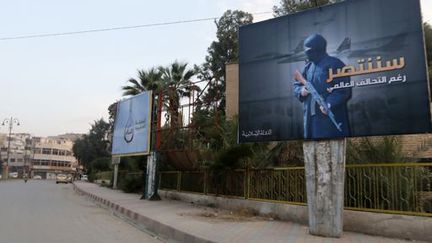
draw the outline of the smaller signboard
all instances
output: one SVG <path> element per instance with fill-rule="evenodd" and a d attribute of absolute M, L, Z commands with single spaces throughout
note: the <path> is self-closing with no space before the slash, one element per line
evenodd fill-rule
<path fill-rule="evenodd" d="M 151 91 L 147 91 L 127 99 L 123 100 L 118 103 L 116 117 L 114 127 L 112 153 L 113 157 L 140 155 L 145 155 L 150 153 L 150 142 L 151 120 L 152 95 Z"/>

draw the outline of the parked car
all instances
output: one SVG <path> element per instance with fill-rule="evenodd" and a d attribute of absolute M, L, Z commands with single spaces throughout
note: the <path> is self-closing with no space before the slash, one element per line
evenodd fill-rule
<path fill-rule="evenodd" d="M 39 175 L 35 175 L 34 177 L 33 175 L 33 179 L 38 180 L 42 179 L 43 178 Z"/>
<path fill-rule="evenodd" d="M 73 176 L 71 174 L 67 174 L 67 181 L 68 183 L 72 183 L 73 181 Z"/>
<path fill-rule="evenodd" d="M 13 172 L 9 173 L 9 175 L 10 178 L 16 178 L 14 179 L 18 178 L 18 172 Z"/>
<path fill-rule="evenodd" d="M 88 175 L 82 175 L 81 178 L 82 181 L 88 181 Z"/>
<path fill-rule="evenodd" d="M 61 183 L 66 183 L 67 185 L 68 181 L 67 176 L 64 174 L 57 174 L 56 179 L 56 184 Z"/>

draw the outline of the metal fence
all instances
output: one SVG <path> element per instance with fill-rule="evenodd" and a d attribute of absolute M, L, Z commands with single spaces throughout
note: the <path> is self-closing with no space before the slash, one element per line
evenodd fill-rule
<path fill-rule="evenodd" d="M 119 185 L 127 178 L 144 178 L 144 172 L 130 172 L 125 170 L 123 171 L 119 171 L 118 174 L 118 179 L 117 184 Z M 104 172 L 99 172 L 95 174 L 94 179 L 95 180 L 102 180 L 111 181 L 113 178 L 113 171 L 102 171 Z"/>
<path fill-rule="evenodd" d="M 110 181 L 112 178 L 113 172 L 111 171 L 102 171 L 104 172 L 100 172 L 96 173 L 95 178 L 93 179 L 98 180 L 105 180 Z"/>
<path fill-rule="evenodd" d="M 432 163 L 402 163 L 400 164 L 379 164 L 347 165 L 345 179 L 345 209 L 355 210 L 425 216 L 432 216 Z M 160 185 L 161 189 L 225 196 L 232 196 L 252 200 L 269 201 L 301 205 L 306 205 L 306 185 L 304 167 L 291 167 L 289 168 L 259 169 L 231 170 L 217 172 L 208 170 L 183 172 L 179 171 L 166 171 L 160 173 Z"/>

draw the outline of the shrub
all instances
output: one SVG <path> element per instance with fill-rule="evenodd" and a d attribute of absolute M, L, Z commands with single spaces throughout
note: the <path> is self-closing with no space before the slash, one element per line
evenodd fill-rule
<path fill-rule="evenodd" d="M 369 138 L 367 137 L 356 139 L 352 139 L 348 140 L 346 154 L 346 158 L 347 164 L 354 164 L 377 163 L 399 163 L 405 159 L 402 152 L 402 147 L 399 136 L 386 136 L 384 137 L 373 137 Z"/>
<path fill-rule="evenodd" d="M 127 193 L 137 193 L 142 191 L 144 186 L 145 186 L 145 182 L 143 176 L 139 175 L 128 175 L 128 174 L 120 181 L 119 186 L 120 189 Z"/>

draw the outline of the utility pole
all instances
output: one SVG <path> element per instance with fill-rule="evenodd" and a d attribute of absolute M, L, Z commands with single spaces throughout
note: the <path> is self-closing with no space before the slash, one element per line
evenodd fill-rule
<path fill-rule="evenodd" d="M 9 125 L 8 143 L 7 154 L 7 160 L 6 164 L 3 169 L 3 177 L 4 179 L 8 179 L 9 173 L 8 166 L 9 168 L 10 158 L 10 149 L 11 135 L 14 122 L 18 127 L 20 124 L 20 123 L 18 119 L 13 117 L 9 117 L 11 118 L 7 118 L 2 122 L 2 126 Z"/>

